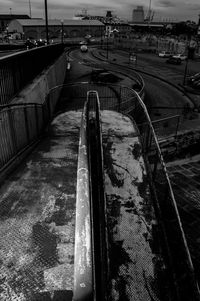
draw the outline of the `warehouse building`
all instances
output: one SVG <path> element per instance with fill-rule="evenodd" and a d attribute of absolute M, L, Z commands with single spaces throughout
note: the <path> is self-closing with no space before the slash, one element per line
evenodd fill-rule
<path fill-rule="evenodd" d="M 11 20 L 16 19 L 29 19 L 31 18 L 27 15 L 17 14 L 0 14 L 0 33 L 1 33 L 6 30 L 6 29 L 8 25 L 11 21 Z"/>
<path fill-rule="evenodd" d="M 69 38 L 84 37 L 90 35 L 95 37 L 99 37 L 103 34 L 104 28 L 104 24 L 97 20 L 48 20 L 48 26 L 49 38 L 52 39 L 56 38 L 60 38 L 62 33 L 64 38 Z M 41 19 L 30 19 L 24 20 L 20 19 L 16 19 L 11 21 L 8 26 L 9 33 L 16 33 L 20 34 L 22 38 L 27 39 L 46 39 L 46 33 L 45 20 Z"/>

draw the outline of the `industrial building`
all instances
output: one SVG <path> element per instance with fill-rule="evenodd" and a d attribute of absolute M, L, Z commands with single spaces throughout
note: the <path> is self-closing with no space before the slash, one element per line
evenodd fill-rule
<path fill-rule="evenodd" d="M 99 37 L 103 34 L 104 28 L 104 24 L 97 20 L 48 20 L 48 26 L 49 38 L 52 39 L 61 37 L 62 34 L 64 38 L 86 37 L 86 35 L 90 35 L 95 37 Z M 28 39 L 26 38 L 33 39 L 46 39 L 46 29 L 45 20 L 41 19 L 31 19 L 27 20 L 17 19 L 11 21 L 8 26 L 9 33 L 16 33 L 20 34 L 22 38 Z"/>
<path fill-rule="evenodd" d="M 0 31 L 1 33 L 6 30 L 7 27 L 10 22 L 11 21 L 15 19 L 29 19 L 31 18 L 27 15 L 19 14 L 0 14 Z"/>
<path fill-rule="evenodd" d="M 137 6 L 137 8 L 135 9 L 133 9 L 132 17 L 132 21 L 135 22 L 144 22 L 144 11 L 143 6 Z"/>

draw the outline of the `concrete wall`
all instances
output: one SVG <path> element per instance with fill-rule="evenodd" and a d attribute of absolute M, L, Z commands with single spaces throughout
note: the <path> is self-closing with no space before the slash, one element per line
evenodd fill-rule
<path fill-rule="evenodd" d="M 40 74 L 27 86 L 13 99 L 12 103 L 37 103 L 42 104 L 45 100 L 46 97 L 51 89 L 56 86 L 61 85 L 63 84 L 65 77 L 67 66 L 66 54 L 64 52 L 64 54 L 60 56 L 54 64 L 50 66 Z M 54 94 L 57 99 L 53 100 L 57 102 L 59 95 L 59 91 L 58 93 L 54 93 Z"/>

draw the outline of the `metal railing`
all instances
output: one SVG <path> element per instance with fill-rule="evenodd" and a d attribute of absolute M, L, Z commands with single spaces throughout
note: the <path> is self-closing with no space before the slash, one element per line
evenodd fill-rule
<path fill-rule="evenodd" d="M 154 195 L 156 210 L 163 230 L 166 246 L 169 252 L 167 259 L 171 270 L 172 280 L 174 287 L 177 300 L 181 301 L 190 299 L 192 301 L 200 299 L 199 288 L 195 276 L 192 262 L 176 203 L 164 161 L 154 129 L 146 108 L 141 98 L 135 91 L 130 88 L 109 84 L 108 85 L 97 83 L 77 83 L 63 87 L 67 90 L 71 100 L 76 108 L 82 108 L 88 90 L 94 90 L 98 92 L 101 108 L 101 110 L 113 110 L 130 115 L 139 126 L 140 139 L 143 147 L 143 153 L 148 163 L 149 176 L 152 184 L 151 188 Z"/>
<path fill-rule="evenodd" d="M 47 96 L 45 102 L 42 104 L 31 103 L 29 104 L 16 104 L 4 105 L 0 106 L 0 173 L 4 170 L 9 163 L 25 149 L 37 140 L 51 118 L 56 104 L 56 100 L 55 93 L 51 93 L 53 94 Z"/>
<path fill-rule="evenodd" d="M 60 44 L 56 44 L 54 45 L 46 46 L 24 51 L 4 57 L 0 58 L 0 82 L 1 80 L 0 89 L 0 105 L 7 104 L 11 101 L 14 96 L 15 96 L 32 80 L 44 69 L 50 64 L 57 58 L 61 55 L 64 49 L 64 46 Z"/>
<path fill-rule="evenodd" d="M 103 155 L 100 116 L 100 107 L 98 95 L 96 91 L 87 91 L 87 100 L 84 106 L 82 117 L 80 132 L 77 180 L 76 213 L 75 248 L 74 271 L 74 300 L 106 300 L 107 274 L 108 269 L 107 260 L 107 236 L 106 217 L 103 169 Z"/>
<path fill-rule="evenodd" d="M 28 145 L 32 143 L 36 140 L 51 117 L 56 104 L 54 96 L 62 92 L 65 97 L 65 103 L 69 102 L 70 109 L 83 109 L 86 98 L 87 91 L 92 90 L 98 93 L 101 110 L 112 110 L 128 114 L 133 118 L 138 126 L 144 155 L 149 163 L 149 176 L 151 177 L 155 192 L 156 205 L 165 230 L 166 238 L 171 254 L 170 260 L 171 268 L 176 276 L 174 280 L 176 284 L 177 300 L 187 300 L 190 295 L 190 301 L 199 300 L 199 290 L 197 286 L 190 254 L 180 219 L 176 203 L 159 145 L 155 132 L 146 108 L 140 96 L 133 89 L 123 86 L 119 86 L 111 84 L 89 83 L 76 83 L 67 85 L 59 86 L 53 89 L 43 105 L 33 104 L 9 105 L 1 106 L 0 115 L 0 172 L 4 169 L 6 165 Z M 79 166 L 79 172 L 88 179 L 89 176 L 87 170 L 86 161 L 80 161 Z M 83 194 L 88 198 L 88 183 L 82 192 L 77 191 L 81 202 Z M 87 160 L 84 145 L 85 138 L 81 142 L 80 149 Z M 85 124 L 86 120 L 84 118 L 81 130 L 81 135 L 85 135 Z M 77 274 L 75 281 L 81 276 L 81 269 L 79 276 Z M 84 282 L 79 283 L 84 286 Z M 83 247 L 87 249 L 87 245 Z"/>
<path fill-rule="evenodd" d="M 140 77 L 140 74 L 133 70 L 131 70 L 131 74 L 129 71 L 129 77 L 133 79 L 133 89 L 135 89 L 138 93 L 142 99 L 144 99 L 145 91 L 144 92 L 145 86 L 145 84 L 143 79 L 141 75 Z M 110 71 L 117 72 L 119 73 L 119 69 L 118 67 L 119 65 L 121 69 L 123 66 L 117 63 L 117 60 L 113 61 L 110 57 L 108 59 L 110 64 L 108 69 L 104 64 L 103 68 Z M 93 51 L 91 52 L 93 56 L 101 60 L 103 55 L 105 58 L 105 52 L 101 53 L 101 51 L 97 52 L 98 51 Z M 128 72 L 127 69 L 127 67 L 125 67 L 126 69 L 127 70 L 122 73 Z"/>

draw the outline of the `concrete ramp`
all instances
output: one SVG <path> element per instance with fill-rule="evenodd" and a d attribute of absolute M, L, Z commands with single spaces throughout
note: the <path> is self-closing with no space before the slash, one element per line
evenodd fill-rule
<path fill-rule="evenodd" d="M 0 300 L 4 301 L 57 300 L 71 300 L 72 296 L 74 265 L 74 240 L 75 218 L 76 181 L 77 165 L 77 156 L 79 136 L 79 129 L 81 112 L 68 112 L 54 119 L 47 137 L 43 140 L 28 158 L 24 162 L 5 182 L 1 187 L 0 194 Z"/>
<path fill-rule="evenodd" d="M 148 181 L 148 177 L 142 152 L 140 140 L 137 129 L 129 118 L 121 114 L 109 111 L 103 111 L 102 116 L 102 123 L 105 171 L 105 190 L 107 201 L 108 233 L 109 241 L 110 279 L 110 300 L 129 300 L 134 301 L 171 300 L 168 279 L 164 282 L 161 281 L 166 273 L 166 268 L 163 256 L 160 249 L 161 245 L 161 241 L 155 236 L 156 228 L 158 231 L 158 224 L 156 219 Z M 165 294 L 165 299 L 162 298 Z"/>

